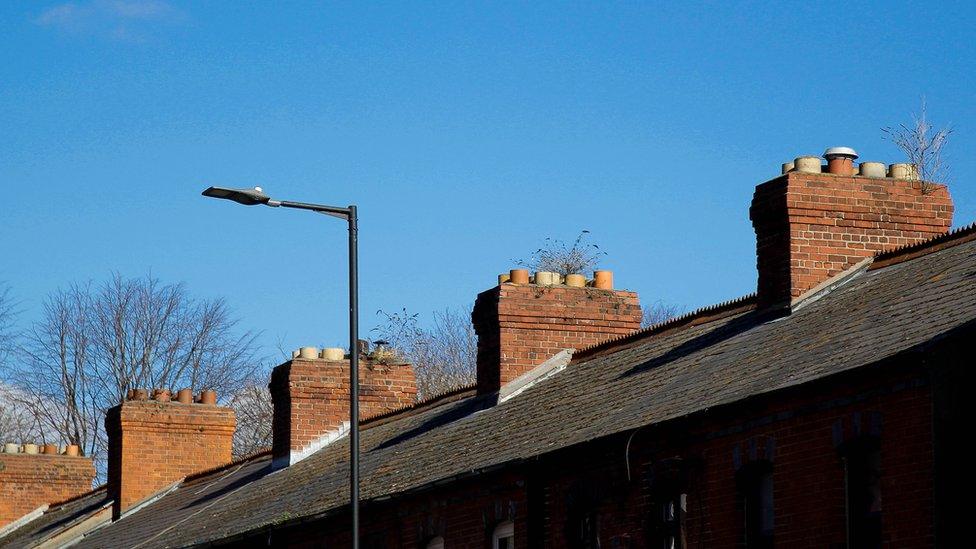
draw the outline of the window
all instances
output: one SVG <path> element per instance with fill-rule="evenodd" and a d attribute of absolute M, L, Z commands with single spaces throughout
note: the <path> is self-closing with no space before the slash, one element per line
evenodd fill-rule
<path fill-rule="evenodd" d="M 660 508 L 661 517 L 662 545 L 662 549 L 683 549 L 685 545 L 684 521 L 687 508 L 687 495 L 684 493 L 674 493 L 663 502 Z"/>
<path fill-rule="evenodd" d="M 762 461 L 747 465 L 738 473 L 739 498 L 743 514 L 745 547 L 749 549 L 769 549 L 773 547 L 774 519 L 773 484 L 772 464 L 768 462 Z"/>
<path fill-rule="evenodd" d="M 599 536 L 598 518 L 596 512 L 592 511 L 584 514 L 578 519 L 578 538 L 573 546 L 582 549 L 596 549 L 600 547 Z"/>
<path fill-rule="evenodd" d="M 492 538 L 493 540 L 492 545 L 493 549 L 512 549 L 515 547 L 514 542 L 514 523 L 511 521 L 507 521 L 499 524 L 494 530 Z"/>
<path fill-rule="evenodd" d="M 882 547 L 882 503 L 880 487 L 880 446 L 876 438 L 866 438 L 852 441 L 844 448 L 842 457 L 845 468 L 845 474 L 848 533 L 848 547 L 852 549 L 874 549 Z"/>
<path fill-rule="evenodd" d="M 656 549 L 684 549 L 686 545 L 686 519 L 688 504 L 688 486 L 691 463 L 680 457 L 673 457 L 656 462 L 651 472 L 652 477 L 651 494 L 652 499 L 650 520 L 651 530 L 649 547 Z"/>
<path fill-rule="evenodd" d="M 443 537 L 437 536 L 429 541 L 426 546 L 427 549 L 444 549 L 444 541 Z"/>

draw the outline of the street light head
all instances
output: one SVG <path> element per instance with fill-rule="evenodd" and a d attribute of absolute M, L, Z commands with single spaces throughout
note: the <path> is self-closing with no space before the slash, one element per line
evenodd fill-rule
<path fill-rule="evenodd" d="M 208 197 L 231 200 L 249 206 L 263 204 L 267 205 L 271 200 L 269 196 L 265 195 L 260 187 L 255 187 L 252 189 L 234 189 L 218 187 L 210 187 L 201 194 Z"/>

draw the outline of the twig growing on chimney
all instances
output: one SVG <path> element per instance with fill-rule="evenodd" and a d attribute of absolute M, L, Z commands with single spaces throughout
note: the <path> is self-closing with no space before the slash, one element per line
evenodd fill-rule
<path fill-rule="evenodd" d="M 559 239 L 547 237 L 544 246 L 536 250 L 528 260 L 522 259 L 514 261 L 519 265 L 526 267 L 533 271 L 554 272 L 564 276 L 570 274 L 581 274 L 596 267 L 603 256 L 607 255 L 598 245 L 588 242 L 589 230 L 582 230 L 571 245 Z"/>
<path fill-rule="evenodd" d="M 953 131 L 951 127 L 935 128 L 927 121 L 926 104 L 923 97 L 921 104 L 920 113 L 912 115 L 913 121 L 911 125 L 901 124 L 897 127 L 888 127 L 882 128 L 883 134 L 891 141 L 905 154 L 908 161 L 915 166 L 920 183 L 922 192 L 927 194 L 933 191 L 936 183 L 948 183 L 949 171 L 943 152 Z"/>

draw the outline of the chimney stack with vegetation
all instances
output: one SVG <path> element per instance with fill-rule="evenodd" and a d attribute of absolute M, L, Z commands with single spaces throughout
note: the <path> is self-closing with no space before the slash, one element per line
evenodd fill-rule
<path fill-rule="evenodd" d="M 946 186 L 919 180 L 917 173 L 900 164 L 892 164 L 886 174 L 883 163 L 863 162 L 856 169 L 853 164 L 858 155 L 850 148 L 836 147 L 824 152 L 829 164 L 825 166 L 815 157 L 799 157 L 783 166 L 783 174 L 756 187 L 749 214 L 757 236 L 758 297 L 760 307 L 784 307 L 815 287 L 876 253 L 920 242 L 948 231 L 952 221 L 953 205 Z"/>
<path fill-rule="evenodd" d="M 471 318 L 478 337 L 477 368 L 478 393 L 492 393 L 564 349 L 577 349 L 598 343 L 613 337 L 629 334 L 640 328 L 642 316 L 638 297 L 635 292 L 614 289 L 611 271 L 596 271 L 593 279 L 589 280 L 577 273 L 563 275 L 556 272 L 537 271 L 531 278 L 526 270 L 515 269 L 499 277 L 499 285 L 478 295 Z"/>
<path fill-rule="evenodd" d="M 305 347 L 293 353 L 293 359 L 274 368 L 269 386 L 273 403 L 273 437 L 272 450 L 274 467 L 279 468 L 294 464 L 347 432 L 349 425 L 349 363 L 344 349 Z M 362 419 L 414 404 L 418 395 L 413 367 L 402 361 L 394 350 L 382 346 L 367 356 L 363 356 L 360 369 L 360 414 Z"/>

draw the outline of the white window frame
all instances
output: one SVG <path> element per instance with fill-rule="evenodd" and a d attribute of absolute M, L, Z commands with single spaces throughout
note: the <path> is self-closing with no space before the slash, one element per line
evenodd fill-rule
<path fill-rule="evenodd" d="M 501 548 L 499 542 L 503 539 L 510 538 L 512 542 L 510 547 L 514 547 L 514 522 L 510 520 L 501 523 L 494 529 L 492 537 L 492 548 L 497 549 Z"/>

